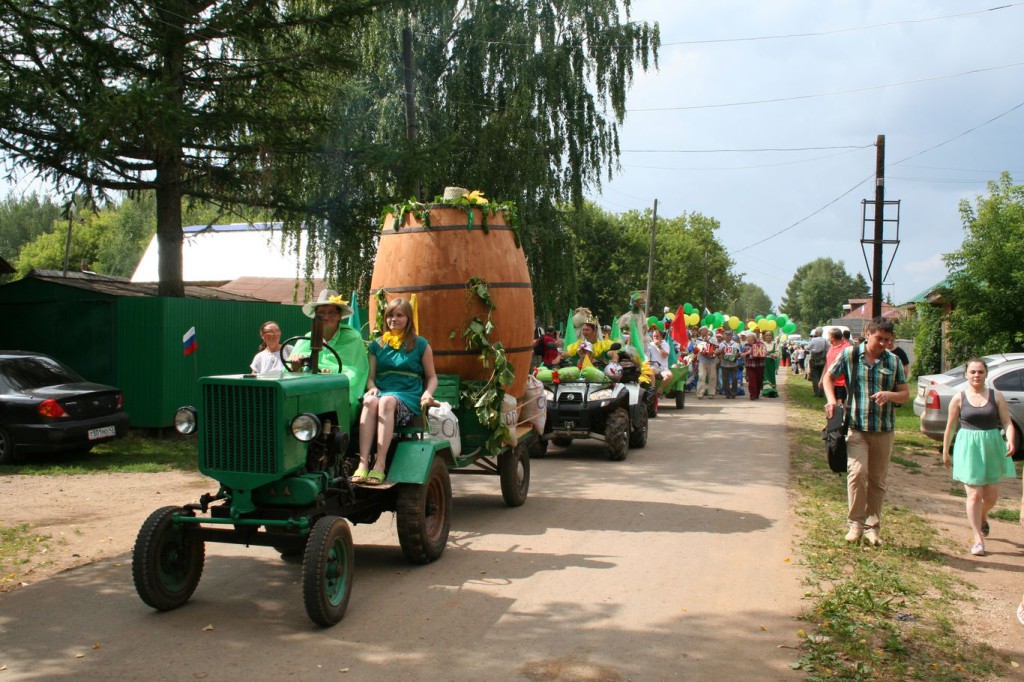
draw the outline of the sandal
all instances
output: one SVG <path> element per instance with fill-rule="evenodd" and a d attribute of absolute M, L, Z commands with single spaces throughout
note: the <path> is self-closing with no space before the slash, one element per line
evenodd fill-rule
<path fill-rule="evenodd" d="M 385 480 L 386 476 L 385 473 L 377 470 L 370 470 L 365 479 L 365 484 L 371 486 L 376 486 L 382 484 Z"/>
<path fill-rule="evenodd" d="M 369 471 L 366 467 L 359 467 L 353 474 L 351 478 L 351 483 L 364 483 L 367 479 Z"/>

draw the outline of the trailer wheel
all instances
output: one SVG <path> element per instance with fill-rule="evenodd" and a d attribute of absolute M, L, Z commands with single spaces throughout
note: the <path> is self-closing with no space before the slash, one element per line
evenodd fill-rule
<path fill-rule="evenodd" d="M 522 506 L 525 502 L 528 495 L 530 479 L 530 463 L 529 450 L 525 444 L 521 443 L 511 450 L 506 450 L 499 454 L 498 464 L 502 495 L 507 506 L 512 507 Z"/>
<path fill-rule="evenodd" d="M 630 437 L 629 430 L 629 417 L 626 408 L 618 408 L 609 415 L 606 421 L 605 440 L 609 458 L 612 462 L 625 460 L 628 454 Z"/>
<path fill-rule="evenodd" d="M 181 507 L 167 506 L 154 511 L 147 519 L 140 530 L 133 549 L 132 562 L 132 574 L 136 590 L 143 602 L 157 610 L 171 610 L 187 602 L 198 585 L 203 569 L 205 557 L 205 543 L 198 536 L 198 528 L 190 524 L 174 525 L 173 518 L 174 514 L 195 515 Z"/>
<path fill-rule="evenodd" d="M 335 516 L 325 516 L 317 521 L 307 543 L 303 563 L 303 600 L 309 618 L 316 624 L 326 627 L 334 625 L 343 618 L 350 599 L 354 569 L 354 555 L 352 535 L 345 519 Z"/>
<path fill-rule="evenodd" d="M 443 460 L 436 456 L 431 464 L 426 482 L 422 484 L 399 484 L 396 510 L 398 535 L 403 552 L 409 561 L 416 564 L 426 564 L 438 558 L 444 552 L 450 529 L 450 514 L 452 498 L 450 476 Z"/>
<path fill-rule="evenodd" d="M 567 447 L 571 445 L 572 441 L 572 437 L 552 437 L 551 442 L 555 445 L 561 447 Z"/>
<path fill-rule="evenodd" d="M 645 447 L 648 439 L 649 421 L 647 410 L 642 408 L 637 411 L 638 417 L 633 423 L 629 438 L 629 447 L 638 449 Z"/>

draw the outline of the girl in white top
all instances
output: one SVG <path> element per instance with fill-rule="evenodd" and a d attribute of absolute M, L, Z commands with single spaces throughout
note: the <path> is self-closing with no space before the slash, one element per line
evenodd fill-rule
<path fill-rule="evenodd" d="M 663 380 L 667 380 L 671 378 L 672 374 L 668 367 L 669 349 L 668 342 L 663 339 L 663 334 L 658 328 L 652 329 L 652 341 L 646 345 L 646 360 L 656 372 L 660 374 Z"/>
<path fill-rule="evenodd" d="M 279 325 L 273 321 L 266 321 L 260 328 L 261 343 L 258 352 L 254 357 L 250 365 L 253 372 L 258 374 L 284 370 L 281 360 L 281 331 Z M 291 355 L 292 346 L 286 346 L 284 352 L 285 357 Z"/>

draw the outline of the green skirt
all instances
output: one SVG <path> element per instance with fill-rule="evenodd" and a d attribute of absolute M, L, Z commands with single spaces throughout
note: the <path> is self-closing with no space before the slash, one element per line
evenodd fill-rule
<path fill-rule="evenodd" d="M 1013 460 L 1006 456 L 1006 443 L 999 429 L 982 430 L 968 429 L 959 429 L 956 434 L 952 457 L 953 471 L 953 479 L 967 485 L 976 486 L 995 484 L 1005 478 L 1012 478 L 1017 475 Z"/>

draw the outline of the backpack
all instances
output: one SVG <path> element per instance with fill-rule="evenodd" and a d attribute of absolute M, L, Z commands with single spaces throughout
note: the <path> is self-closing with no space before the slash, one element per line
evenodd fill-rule
<path fill-rule="evenodd" d="M 827 356 L 827 346 L 826 349 L 821 351 L 815 351 L 810 354 L 810 362 L 812 366 L 823 366 L 826 364 Z"/>
<path fill-rule="evenodd" d="M 846 438 L 849 428 L 849 414 L 844 405 L 837 405 L 822 432 L 822 436 L 825 443 L 826 456 L 830 470 L 836 473 L 847 473 L 847 447 Z M 857 371 L 860 353 L 860 347 L 855 345 L 852 355 L 852 361 L 847 379 L 848 397 L 856 389 Z"/>

